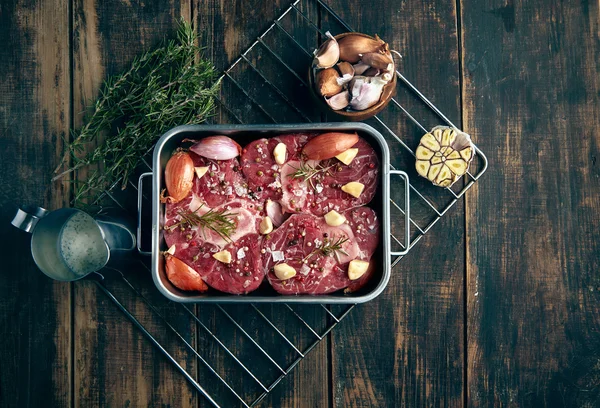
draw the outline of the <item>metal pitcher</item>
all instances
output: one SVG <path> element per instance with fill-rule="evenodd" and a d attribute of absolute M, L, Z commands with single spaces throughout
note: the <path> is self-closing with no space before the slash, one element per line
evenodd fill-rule
<path fill-rule="evenodd" d="M 52 211 L 38 207 L 30 209 L 19 209 L 11 223 L 16 227 L 32 234 L 31 245 L 31 250 L 34 261 L 41 271 L 52 279 L 63 281 L 72 281 L 80 279 L 107 266 L 111 260 L 116 260 L 136 249 L 136 239 L 133 230 L 127 221 L 122 219 L 103 215 L 94 217 L 80 210 L 72 208 L 64 208 Z"/>

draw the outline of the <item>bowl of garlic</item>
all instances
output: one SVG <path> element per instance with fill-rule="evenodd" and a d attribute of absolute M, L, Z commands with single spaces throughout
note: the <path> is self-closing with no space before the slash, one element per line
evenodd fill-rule
<path fill-rule="evenodd" d="M 397 52 L 389 50 L 389 46 L 377 36 L 373 37 L 365 34 L 352 32 L 334 36 L 327 32 L 328 39 L 315 51 L 315 56 L 308 73 L 309 85 L 312 93 L 323 109 L 351 121 L 359 121 L 364 120 L 375 115 L 385 108 L 395 94 L 396 90 L 396 83 L 395 66 L 392 54 Z"/>

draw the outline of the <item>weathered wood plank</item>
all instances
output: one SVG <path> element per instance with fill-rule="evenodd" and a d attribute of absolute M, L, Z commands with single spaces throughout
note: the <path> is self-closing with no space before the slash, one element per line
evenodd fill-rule
<path fill-rule="evenodd" d="M 464 207 L 460 201 L 418 244 L 393 270 L 389 286 L 381 296 L 368 304 L 357 307 L 332 334 L 333 382 L 334 405 L 338 407 L 397 406 L 463 406 L 464 298 Z M 450 2 L 383 2 L 375 7 L 358 2 L 328 2 L 355 30 L 372 35 L 376 33 L 404 56 L 398 64 L 399 69 L 451 119 L 460 125 L 458 48 L 455 5 Z M 408 172 L 412 183 L 439 209 L 444 208 L 451 200 L 448 193 L 427 184 L 414 171 L 414 158 L 396 142 L 382 126 L 371 119 L 371 124 L 380 130 L 389 141 L 393 166 Z M 380 116 L 411 148 L 415 148 L 423 132 L 391 105 Z M 397 98 L 427 129 L 442 123 L 399 86 Z M 423 228 L 435 217 L 425 202 L 412 192 L 411 211 L 416 222 Z M 401 215 L 393 212 L 392 231 L 400 236 Z M 402 196 L 399 182 L 394 180 L 392 195 Z"/>
<path fill-rule="evenodd" d="M 471 406 L 597 406 L 600 402 L 600 337 L 598 333 L 600 322 L 599 294 L 600 241 L 597 229 L 600 222 L 599 145 L 600 113 L 600 42 L 599 31 L 600 11 L 598 2 L 570 2 L 480 1 L 462 0 L 461 5 L 463 26 L 464 116 L 465 127 L 488 155 L 491 165 L 490 171 L 467 198 L 468 342 L 468 395 Z"/>
<path fill-rule="evenodd" d="M 29 251 L 30 235 L 8 226 L 19 205 L 38 205 L 51 209 L 62 207 L 68 202 L 70 189 L 67 184 L 50 184 L 50 175 L 62 150 L 64 138 L 68 137 L 70 110 L 69 59 L 69 1 L 53 0 L 25 5 L 20 2 L 4 2 L 0 7 L 0 71 L 0 149 L 3 153 L 0 163 L 0 217 L 4 232 L 0 237 L 4 264 L 0 276 L 0 405 L 4 407 L 71 406 L 70 379 L 71 365 L 71 284 L 53 282 L 36 268 Z"/>
<path fill-rule="evenodd" d="M 75 363 L 74 394 L 76 406 L 165 406 L 192 407 L 197 405 L 197 396 L 185 380 L 104 295 L 90 282 L 82 282 L 75 285 L 75 308 L 74 345 Z M 95 99 L 100 83 L 109 76 L 119 73 L 128 66 L 133 58 L 157 44 L 163 39 L 174 35 L 179 18 L 191 18 L 190 5 L 188 1 L 166 3 L 157 1 L 138 3 L 123 2 L 107 3 L 84 0 L 74 2 L 74 29 L 73 33 L 74 61 L 73 87 L 74 95 L 75 126 L 81 125 L 81 113 Z M 165 342 L 165 346 L 190 372 L 195 373 L 195 360 L 184 349 L 183 343 L 167 335 L 166 325 L 123 284 L 117 282 L 110 285 L 114 292 L 147 328 Z M 182 313 L 174 311 L 175 305 L 168 302 L 155 290 L 148 271 L 139 265 L 123 267 L 127 278 L 158 306 L 160 311 L 174 317 L 169 322 L 180 329 L 190 343 L 195 345 L 195 325 Z M 127 195 L 136 195 L 130 186 Z M 125 199 L 130 204 L 136 202 Z"/>

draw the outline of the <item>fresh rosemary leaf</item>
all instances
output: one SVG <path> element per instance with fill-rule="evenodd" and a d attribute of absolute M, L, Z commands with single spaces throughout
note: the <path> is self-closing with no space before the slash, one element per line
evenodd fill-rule
<path fill-rule="evenodd" d="M 164 229 L 172 230 L 176 228 L 189 228 L 198 226 L 202 229 L 203 233 L 205 228 L 215 232 L 223 239 L 226 241 L 230 241 L 230 237 L 235 231 L 237 227 L 234 221 L 234 218 L 237 214 L 224 209 L 218 210 L 211 209 L 207 212 L 201 215 L 197 214 L 197 212 L 202 206 L 197 211 L 183 210 L 178 212 L 181 218 L 180 221 Z"/>
<path fill-rule="evenodd" d="M 96 169 L 83 180 L 74 179 L 75 187 L 74 205 L 79 207 L 96 204 L 103 191 L 117 185 L 124 189 L 141 159 L 151 148 L 158 138 L 170 128 L 180 125 L 201 123 L 212 114 L 215 104 L 214 98 L 217 94 L 220 86 L 213 64 L 199 56 L 200 49 L 196 44 L 198 39 L 195 31 L 189 22 L 182 21 L 178 30 L 177 39 L 165 42 L 162 46 L 135 59 L 127 71 L 105 81 L 93 109 L 84 126 L 73 132 L 73 141 L 68 143 L 62 161 L 55 171 L 54 180 L 89 166 Z M 98 143 L 97 136 L 106 135 L 103 141 Z"/>
<path fill-rule="evenodd" d="M 295 170 L 291 175 L 291 178 L 296 179 L 300 179 L 309 183 L 314 190 L 315 188 L 313 183 L 313 179 L 319 179 L 322 174 L 329 173 L 329 170 L 335 166 L 323 167 L 319 164 L 315 166 L 313 166 L 305 162 L 300 162 L 299 167 L 295 167 L 289 164 L 287 164 Z"/>
<path fill-rule="evenodd" d="M 303 260 L 307 260 L 316 254 L 319 253 L 325 256 L 335 256 L 338 262 L 340 258 L 340 254 L 348 256 L 348 253 L 342 248 L 344 243 L 346 243 L 349 239 L 343 235 L 336 238 L 335 236 L 324 238 L 323 242 L 314 250 L 307 255 Z"/>

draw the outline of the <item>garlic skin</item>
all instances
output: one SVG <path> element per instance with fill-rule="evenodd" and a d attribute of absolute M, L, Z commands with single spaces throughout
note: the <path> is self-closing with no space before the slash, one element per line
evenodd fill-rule
<path fill-rule="evenodd" d="M 347 75 L 349 75 L 354 76 L 355 72 L 353 65 L 347 62 L 338 62 L 337 67 L 340 72 L 342 76 Z"/>
<path fill-rule="evenodd" d="M 365 71 L 363 75 L 372 77 L 376 76 L 380 74 L 380 70 L 379 69 L 374 67 L 371 67 Z"/>
<path fill-rule="evenodd" d="M 350 103 L 351 108 L 355 110 L 364 110 L 376 104 L 380 99 L 384 86 L 387 82 L 378 77 L 374 77 L 367 81 L 363 81 L 360 86 L 357 93 L 356 91 L 357 85 L 354 86 L 352 92 L 352 99 Z"/>
<path fill-rule="evenodd" d="M 328 99 L 325 97 L 325 101 L 332 110 L 340 110 L 345 108 L 349 105 L 350 101 L 350 94 L 348 90 L 346 90 L 339 93 Z"/>
<path fill-rule="evenodd" d="M 374 39 L 357 34 L 350 34 L 345 36 L 338 41 L 339 49 L 339 57 L 341 60 L 349 62 L 353 64 L 357 63 L 361 58 L 359 54 L 373 53 L 378 52 L 387 52 L 387 44 L 376 35 Z"/>
<path fill-rule="evenodd" d="M 370 53 L 360 54 L 361 60 L 365 64 L 371 67 L 376 68 L 381 70 L 392 71 L 394 67 L 393 61 L 391 55 L 387 54 L 375 53 Z"/>
<path fill-rule="evenodd" d="M 340 77 L 336 69 L 332 68 L 328 68 L 318 72 L 316 78 L 317 88 L 321 96 L 328 97 L 334 96 L 342 91 L 342 86 L 338 84 L 338 80 Z"/>
<path fill-rule="evenodd" d="M 330 39 L 321 45 L 319 49 L 315 51 L 315 57 L 312 63 L 318 68 L 330 68 L 337 64 L 340 56 L 340 51 L 339 46 L 337 40 L 333 37 L 329 31 L 325 35 Z"/>
<path fill-rule="evenodd" d="M 358 62 L 358 63 L 353 65 L 355 75 L 364 75 L 364 71 L 365 72 L 370 68 L 372 68 L 370 66 L 362 62 Z"/>
<path fill-rule="evenodd" d="M 354 76 L 354 69 L 352 65 L 350 63 L 346 62 L 341 62 L 336 65 L 336 66 L 342 76 L 337 81 L 338 85 L 343 85 L 351 81 Z"/>

